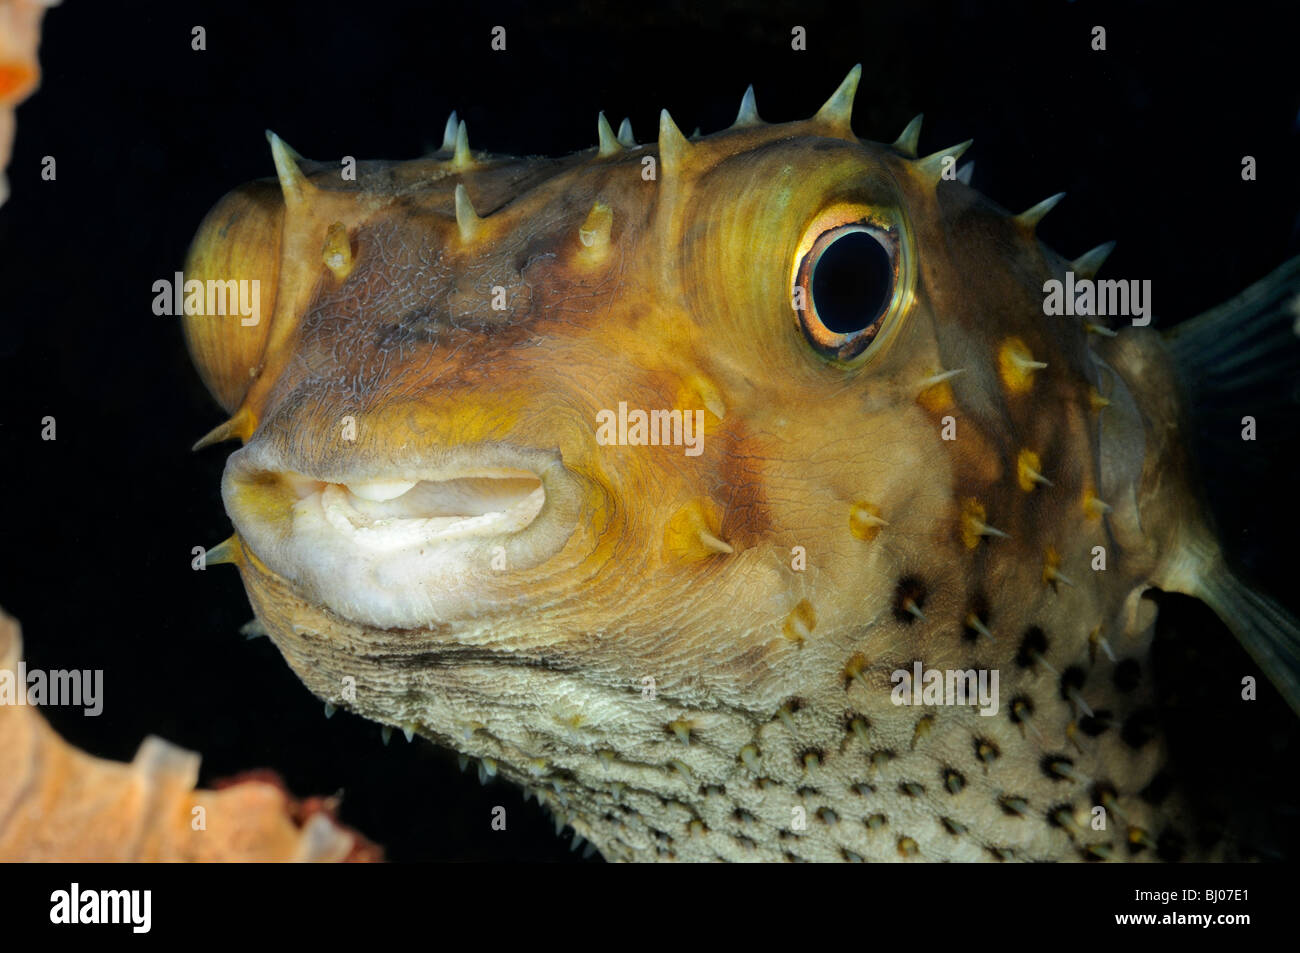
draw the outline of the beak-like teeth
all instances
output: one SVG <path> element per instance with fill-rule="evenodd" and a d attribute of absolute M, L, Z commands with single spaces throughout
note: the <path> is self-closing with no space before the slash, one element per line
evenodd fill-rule
<path fill-rule="evenodd" d="M 416 485 L 416 481 L 398 480 L 377 480 L 360 483 L 351 483 L 346 485 L 349 492 L 364 500 L 375 502 L 384 502 L 400 497 Z"/>

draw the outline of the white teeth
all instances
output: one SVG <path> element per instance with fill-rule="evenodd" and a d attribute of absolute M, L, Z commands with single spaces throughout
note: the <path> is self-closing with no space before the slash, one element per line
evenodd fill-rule
<path fill-rule="evenodd" d="M 384 502 L 400 497 L 416 485 L 416 481 L 396 480 L 379 480 L 353 484 L 346 484 L 348 491 L 361 499 L 374 502 Z"/>

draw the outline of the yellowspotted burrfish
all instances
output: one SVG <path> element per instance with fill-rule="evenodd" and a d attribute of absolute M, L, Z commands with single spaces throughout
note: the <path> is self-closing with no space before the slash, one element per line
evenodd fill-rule
<path fill-rule="evenodd" d="M 404 162 L 314 163 L 268 132 L 276 175 L 230 191 L 201 223 L 184 268 L 186 342 L 203 381 L 230 417 L 199 444 L 238 437 L 221 484 L 234 535 L 207 556 L 238 565 L 255 614 L 302 682 L 326 702 L 451 748 L 534 795 L 610 860 L 1139 860 L 1236 856 L 1232 836 L 1200 837 L 1179 791 L 1149 796 L 1168 754 L 1151 709 L 1152 590 L 1189 594 L 1209 604 L 1270 676 L 1259 688 L 1297 702 L 1295 622 L 1229 571 L 1192 474 L 1182 393 L 1226 321 L 1239 329 L 1281 320 L 1300 271 L 1293 261 L 1239 300 L 1164 334 L 1152 328 L 1141 283 L 1097 280 L 1108 245 L 1068 261 L 1036 238 L 1036 226 L 1060 196 L 1013 215 L 966 184 L 957 163 L 968 143 L 918 157 L 919 117 L 889 145 L 856 138 L 850 120 L 859 67 L 808 121 L 766 124 L 747 91 L 734 125 L 712 135 L 685 137 L 665 110 L 654 144 L 598 118 L 598 146 L 565 158 L 519 158 L 474 151 L 454 113 L 439 151 Z"/>

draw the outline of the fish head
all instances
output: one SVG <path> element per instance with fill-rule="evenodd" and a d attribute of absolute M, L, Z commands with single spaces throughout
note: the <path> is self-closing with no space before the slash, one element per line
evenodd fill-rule
<path fill-rule="evenodd" d="M 690 798 L 740 772 L 794 786 L 871 727 L 871 756 L 832 770 L 847 785 L 885 754 L 913 750 L 929 716 L 898 706 L 895 673 L 925 667 L 1002 672 L 1002 702 L 944 714 L 943 751 L 927 753 L 926 772 L 998 750 L 1048 786 L 1024 724 L 1032 711 L 1061 730 L 1080 719 L 1081 668 L 1107 637 L 1106 652 L 1143 654 L 1151 618 L 1139 605 L 1158 555 L 1141 510 L 1153 492 L 1152 424 L 1102 352 L 1142 349 L 1075 319 L 1044 316 L 1044 283 L 1071 267 L 1035 237 L 1038 210 L 1014 217 L 956 177 L 962 146 L 918 159 L 913 126 L 891 145 L 859 140 L 849 127 L 855 73 L 812 120 L 767 126 L 744 110 L 733 128 L 692 142 L 664 114 L 657 147 L 615 142 L 602 121 L 602 147 L 559 161 L 469 154 L 462 127 L 430 158 L 358 165 L 354 181 L 273 141 L 279 182 L 249 185 L 222 200 L 200 228 L 185 272 L 197 280 L 262 277 L 267 311 L 256 324 L 187 315 L 189 348 L 245 445 L 228 459 L 221 492 L 238 535 L 231 548 L 257 613 L 296 671 L 318 695 L 484 758 L 521 782 L 677 799 L 689 826 L 704 810 Z M 1115 776 L 1150 780 L 1155 754 L 1120 750 Z"/>

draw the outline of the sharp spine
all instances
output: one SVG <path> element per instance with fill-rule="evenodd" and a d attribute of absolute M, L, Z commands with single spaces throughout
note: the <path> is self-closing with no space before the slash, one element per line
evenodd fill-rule
<path fill-rule="evenodd" d="M 923 391 L 938 384 L 942 383 L 964 372 L 965 368 L 957 368 L 938 373 L 924 379 L 920 383 L 920 390 Z"/>
<path fill-rule="evenodd" d="M 917 151 L 924 113 L 915 116 L 906 126 L 892 145 L 893 149 L 908 158 L 915 159 L 917 155 Z"/>
<path fill-rule="evenodd" d="M 617 138 L 621 145 L 629 149 L 637 147 L 631 126 L 630 119 L 625 117 L 622 121 L 619 127 Z"/>
<path fill-rule="evenodd" d="M 271 147 L 273 158 L 286 206 L 295 207 L 303 205 L 307 200 L 309 193 L 314 190 L 299 166 L 302 157 L 271 130 L 266 129 L 266 135 Z"/>
<path fill-rule="evenodd" d="M 1018 226 L 1029 231 L 1033 232 L 1044 217 L 1065 197 L 1066 193 L 1062 191 L 1046 198 L 1018 215 L 1014 216 L 1014 220 Z"/>
<path fill-rule="evenodd" d="M 1113 251 L 1116 245 L 1116 241 L 1110 241 L 1097 246 L 1072 261 L 1069 266 L 1069 270 L 1080 276 L 1091 279 L 1095 276 Z"/>
<path fill-rule="evenodd" d="M 736 119 L 732 124 L 732 128 L 761 125 L 762 121 L 757 111 L 756 100 L 752 84 L 746 88 Z"/>
<path fill-rule="evenodd" d="M 246 408 L 241 406 L 230 418 L 215 427 L 197 441 L 192 447 L 192 451 L 196 451 L 212 445 L 232 439 L 246 440 L 255 425 L 251 412 Z"/>
<path fill-rule="evenodd" d="M 481 224 L 481 220 L 477 214 L 469 198 L 468 193 L 463 183 L 458 183 L 455 190 L 455 214 L 458 228 L 462 241 L 469 242 L 473 240 Z"/>
<path fill-rule="evenodd" d="M 691 146 L 673 120 L 667 109 L 661 109 L 658 145 L 660 163 L 666 176 L 674 174 L 678 172 Z"/>
<path fill-rule="evenodd" d="M 706 548 L 719 553 L 730 554 L 734 552 L 734 548 L 724 541 L 704 530 L 700 530 L 698 535 L 701 542 Z"/>
<path fill-rule="evenodd" d="M 469 148 L 466 123 L 461 119 L 457 125 L 452 162 L 452 166 L 459 170 L 471 169 L 475 164 Z"/>
<path fill-rule="evenodd" d="M 992 642 L 996 642 L 996 640 L 987 626 L 979 617 L 976 613 L 970 612 L 966 619 L 966 625 L 981 635 L 987 638 Z"/>
<path fill-rule="evenodd" d="M 239 539 L 237 533 L 232 535 L 207 551 L 204 560 L 204 566 L 224 564 L 239 564 Z"/>
<path fill-rule="evenodd" d="M 861 76 L 862 69 L 861 64 L 856 64 L 849 72 L 836 90 L 814 116 L 815 120 L 827 123 L 850 134 L 852 133 L 851 123 L 854 100 Z"/>
<path fill-rule="evenodd" d="M 440 152 L 453 153 L 456 148 L 457 133 L 459 126 L 457 111 L 453 110 L 446 122 L 444 129 L 444 134 L 442 144 L 439 150 Z"/>
<path fill-rule="evenodd" d="M 945 166 L 945 159 L 950 158 L 954 165 L 969 148 L 973 143 L 973 138 L 948 149 L 941 150 L 925 157 L 914 161 L 917 167 L 925 178 L 935 185 L 941 180 Z"/>
<path fill-rule="evenodd" d="M 603 111 L 598 113 L 598 157 L 604 158 L 616 154 L 621 151 L 621 147 Z"/>

